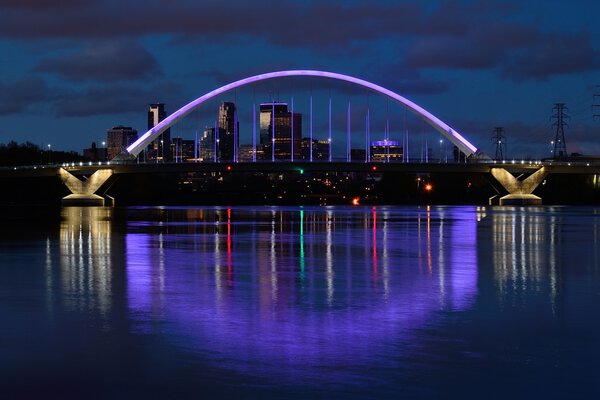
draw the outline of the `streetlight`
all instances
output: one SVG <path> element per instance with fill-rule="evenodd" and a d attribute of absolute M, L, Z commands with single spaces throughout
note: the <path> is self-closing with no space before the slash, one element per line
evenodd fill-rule
<path fill-rule="evenodd" d="M 102 151 L 102 155 L 103 161 L 106 161 L 107 155 L 106 146 L 106 142 L 104 141 L 102 141 L 102 146 L 103 150 Z"/>
<path fill-rule="evenodd" d="M 48 144 L 47 147 L 48 147 L 49 155 L 49 162 L 47 163 L 51 164 L 51 144 Z"/>

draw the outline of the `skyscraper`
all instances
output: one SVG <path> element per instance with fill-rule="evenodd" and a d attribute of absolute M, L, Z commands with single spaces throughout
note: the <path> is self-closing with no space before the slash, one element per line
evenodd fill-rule
<path fill-rule="evenodd" d="M 107 152 L 108 160 L 112 160 L 116 156 L 122 152 L 131 144 L 136 141 L 138 137 L 137 130 L 130 127 L 120 126 L 116 126 L 107 131 L 107 144 L 108 148 Z"/>
<path fill-rule="evenodd" d="M 294 159 L 300 159 L 301 153 L 302 115 L 299 113 L 292 113 L 288 111 L 287 103 L 262 103 L 260 106 L 260 144 L 264 153 L 264 159 L 287 160 L 291 159 L 293 145 Z"/>
<path fill-rule="evenodd" d="M 216 144 L 214 141 L 215 137 L 215 127 L 206 127 L 203 134 L 199 140 L 199 158 L 203 161 L 211 162 L 216 160 L 215 152 Z"/>
<path fill-rule="evenodd" d="M 232 147 L 230 146 L 233 142 L 223 144 L 223 138 L 232 140 L 233 135 L 227 136 L 225 130 L 221 128 L 216 128 L 216 135 L 215 132 L 215 127 L 206 127 L 202 136 L 199 141 L 199 152 L 200 158 L 204 161 L 212 162 L 215 161 L 229 161 L 233 160 L 233 154 L 231 151 Z"/>
<path fill-rule="evenodd" d="M 234 160 L 236 157 L 238 148 L 239 128 L 239 123 L 237 120 L 236 107 L 234 102 L 223 102 L 220 107 L 217 124 L 219 130 L 218 141 L 218 146 L 219 160 L 224 161 Z"/>
<path fill-rule="evenodd" d="M 170 161 L 172 160 L 170 140 L 170 129 L 167 129 L 152 142 L 146 149 L 146 161 Z M 164 103 L 149 104 L 148 119 L 148 130 L 150 130 L 160 122 L 165 119 L 166 115 Z"/>
<path fill-rule="evenodd" d="M 239 123 L 236 119 L 236 108 L 235 103 L 231 102 L 223 102 L 219 108 L 218 127 L 224 129 L 227 133 L 232 133 L 239 128 Z M 237 122 L 237 127 L 235 126 Z"/>

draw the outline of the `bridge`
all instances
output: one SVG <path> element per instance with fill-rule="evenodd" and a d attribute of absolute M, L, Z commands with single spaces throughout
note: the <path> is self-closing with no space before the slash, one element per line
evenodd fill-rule
<path fill-rule="evenodd" d="M 104 198 L 95 193 L 115 175 L 126 174 L 204 172 L 226 172 L 230 170 L 252 172 L 318 171 L 325 172 L 410 172 L 417 173 L 438 172 L 449 173 L 466 172 L 489 173 L 505 188 L 508 194 L 500 199 L 500 204 L 541 204 L 541 199 L 532 193 L 549 173 L 572 173 L 591 174 L 600 173 L 600 165 L 585 163 L 578 164 L 534 161 L 494 162 L 460 133 L 420 106 L 395 92 L 371 82 L 358 78 L 333 72 L 310 70 L 287 70 L 267 73 L 253 76 L 227 84 L 203 95 L 177 110 L 140 137 L 109 163 L 97 165 L 65 165 L 52 168 L 18 169 L 0 171 L 0 175 L 25 176 L 29 174 L 57 174 L 72 194 L 63 199 L 64 204 L 85 204 L 104 205 Z M 136 163 L 136 158 L 153 141 L 168 129 L 206 102 L 222 94 L 243 86 L 262 81 L 292 76 L 331 79 L 362 87 L 391 99 L 415 114 L 432 127 L 467 156 L 468 162 L 453 164 L 442 163 L 376 162 L 367 158 L 364 162 L 351 162 L 349 155 L 347 162 L 311 162 L 291 160 L 266 162 L 211 162 L 150 164 Z M 518 179 L 512 174 L 519 174 L 525 179 Z"/>

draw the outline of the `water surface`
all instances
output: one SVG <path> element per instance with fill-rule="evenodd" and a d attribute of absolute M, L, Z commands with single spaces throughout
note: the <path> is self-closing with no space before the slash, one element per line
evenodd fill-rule
<path fill-rule="evenodd" d="M 4 393 L 19 398 L 44 394 L 72 398 L 193 398 L 206 397 L 279 398 L 462 398 L 589 397 L 598 393 L 600 374 L 600 209 L 565 207 L 414 207 L 114 208 L 63 208 L 60 219 L 6 218 L 0 240 L 0 384 Z"/>

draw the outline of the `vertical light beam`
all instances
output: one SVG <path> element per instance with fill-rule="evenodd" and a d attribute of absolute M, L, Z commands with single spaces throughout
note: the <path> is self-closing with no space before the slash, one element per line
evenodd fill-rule
<path fill-rule="evenodd" d="M 329 158 L 329 162 L 333 161 L 332 160 L 332 121 L 331 123 L 332 114 L 331 101 L 331 97 L 329 97 L 329 105 L 328 109 L 329 119 L 328 130 Z"/>
<path fill-rule="evenodd" d="M 311 94 L 310 99 L 310 127 L 309 132 L 310 130 L 309 153 L 309 161 L 312 162 L 313 160 L 313 98 Z"/>
<path fill-rule="evenodd" d="M 350 162 L 351 160 L 351 104 L 349 100 L 348 104 L 347 115 L 347 161 Z"/>
<path fill-rule="evenodd" d="M 253 107 L 253 127 L 252 146 L 252 161 L 256 163 L 256 105 L 254 102 Z"/>

